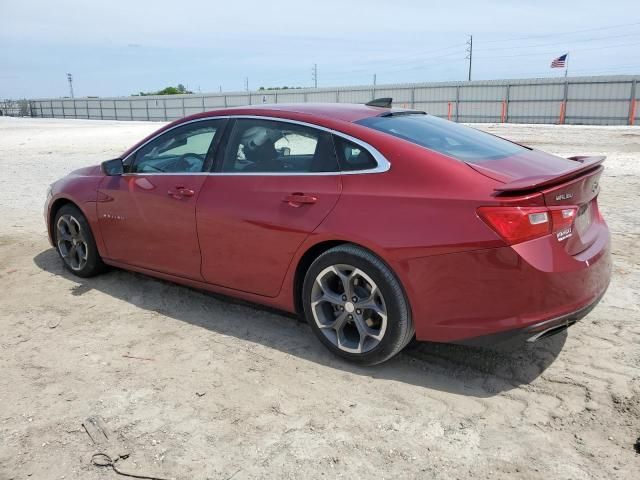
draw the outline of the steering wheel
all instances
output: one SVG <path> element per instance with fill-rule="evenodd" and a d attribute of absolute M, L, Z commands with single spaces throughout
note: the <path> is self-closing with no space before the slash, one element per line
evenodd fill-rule
<path fill-rule="evenodd" d="M 204 155 L 200 155 L 195 153 L 185 153 L 179 157 L 176 161 L 176 165 L 180 170 L 184 170 L 192 172 L 201 171 L 204 161 Z"/>
<path fill-rule="evenodd" d="M 291 163 L 286 161 L 281 161 L 283 171 L 284 170 L 290 170 L 294 169 L 294 164 Z"/>

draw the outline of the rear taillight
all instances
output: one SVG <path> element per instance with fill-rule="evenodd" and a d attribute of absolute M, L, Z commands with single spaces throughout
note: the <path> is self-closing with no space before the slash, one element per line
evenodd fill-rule
<path fill-rule="evenodd" d="M 572 226 L 577 214 L 578 207 L 562 207 L 560 208 L 554 208 L 550 209 L 551 213 L 554 231 L 557 231 L 562 229 L 569 228 Z"/>
<path fill-rule="evenodd" d="M 544 207 L 498 207 L 478 207 L 478 215 L 509 244 L 515 244 L 547 235 L 553 232 L 560 232 L 571 228 L 577 212 L 577 207 L 548 208 Z"/>

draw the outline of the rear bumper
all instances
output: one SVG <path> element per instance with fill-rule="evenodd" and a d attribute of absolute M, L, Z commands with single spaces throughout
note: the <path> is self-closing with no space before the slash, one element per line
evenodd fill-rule
<path fill-rule="evenodd" d="M 518 339 L 528 340 L 538 334 L 562 329 L 583 317 L 600 301 L 608 286 L 611 274 L 610 237 L 605 223 L 598 224 L 597 240 L 586 250 L 575 256 L 567 254 L 562 243 L 552 235 L 513 246 L 426 257 L 407 261 L 403 268 L 407 274 L 402 283 L 408 286 L 407 291 L 411 304 L 417 340 L 439 342 L 485 345 Z"/>
<path fill-rule="evenodd" d="M 604 293 L 590 304 L 575 311 L 557 318 L 550 319 L 527 327 L 473 338 L 459 341 L 453 343 L 471 346 L 490 346 L 522 344 L 528 342 L 532 343 L 557 334 L 562 332 L 579 321 L 591 312 L 600 301 L 604 295 Z"/>

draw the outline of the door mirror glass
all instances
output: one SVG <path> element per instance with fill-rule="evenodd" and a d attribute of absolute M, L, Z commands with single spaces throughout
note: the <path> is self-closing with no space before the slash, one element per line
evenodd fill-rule
<path fill-rule="evenodd" d="M 102 162 L 102 169 L 104 173 L 108 176 L 118 176 L 123 174 L 123 165 L 122 160 L 118 158 L 119 159 L 114 159 Z"/>

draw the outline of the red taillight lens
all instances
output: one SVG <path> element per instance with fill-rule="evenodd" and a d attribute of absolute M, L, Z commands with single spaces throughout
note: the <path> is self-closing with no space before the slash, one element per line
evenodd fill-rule
<path fill-rule="evenodd" d="M 578 211 L 578 207 L 563 207 L 559 208 L 555 208 L 551 209 L 552 220 L 553 224 L 554 231 L 571 227 L 576 217 Z"/>
<path fill-rule="evenodd" d="M 509 244 L 514 244 L 542 236 L 551 233 L 552 229 L 551 217 L 547 208 L 541 207 L 479 207 L 478 212 L 479 216 Z"/>
<path fill-rule="evenodd" d="M 569 238 L 578 210 L 577 206 L 549 207 L 478 207 L 478 215 L 509 244 L 513 244 L 529 240 L 555 232 L 565 232 L 559 239 Z"/>

